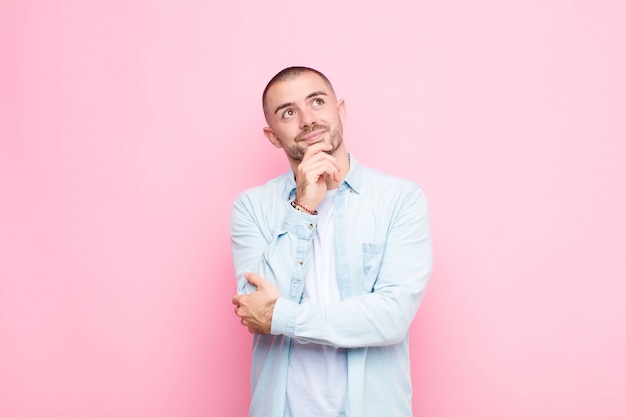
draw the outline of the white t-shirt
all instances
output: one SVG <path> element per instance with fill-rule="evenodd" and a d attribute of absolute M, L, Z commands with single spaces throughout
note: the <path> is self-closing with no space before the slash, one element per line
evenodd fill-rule
<path fill-rule="evenodd" d="M 294 341 L 290 355 L 288 371 L 286 417 L 338 417 L 343 412 L 347 383 L 346 349 L 337 349 L 330 346 L 311 343 L 302 344 Z M 312 241 L 312 250 L 309 265 L 304 277 L 304 287 L 303 302 L 321 305 L 330 304 L 340 300 L 335 262 L 334 227 L 332 215 L 335 195 L 338 190 L 330 190 L 317 209 L 319 218 L 318 225 Z"/>

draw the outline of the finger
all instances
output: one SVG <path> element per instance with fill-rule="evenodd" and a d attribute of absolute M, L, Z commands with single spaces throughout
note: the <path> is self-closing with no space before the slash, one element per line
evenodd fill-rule
<path fill-rule="evenodd" d="M 337 166 L 333 163 L 329 161 L 325 160 L 321 160 L 310 164 L 302 168 L 302 172 L 309 182 L 314 182 L 320 177 L 325 174 L 334 178 L 339 175 L 339 170 Z"/>
<path fill-rule="evenodd" d="M 240 303 L 240 301 L 241 295 L 237 295 L 233 297 L 231 301 L 232 303 L 233 304 L 238 306 Z"/>
<path fill-rule="evenodd" d="M 305 151 L 305 155 L 307 154 L 311 154 L 311 155 L 319 153 L 323 151 L 332 149 L 332 145 L 328 143 L 324 142 L 318 142 L 308 146 Z"/>
<path fill-rule="evenodd" d="M 249 283 L 253 285 L 259 289 L 261 288 L 264 280 L 263 279 L 260 275 L 251 272 L 247 272 L 246 274 L 245 272 L 245 277 Z"/>
<path fill-rule="evenodd" d="M 308 160 L 316 158 L 327 158 L 332 160 L 336 160 L 333 156 L 324 151 L 329 151 L 332 149 L 332 145 L 325 143 L 317 143 L 312 145 L 305 150 L 305 154 L 303 156 L 302 162 L 306 162 Z"/>
<path fill-rule="evenodd" d="M 313 174 L 320 175 L 323 171 L 330 172 L 339 172 L 340 168 L 337 162 L 333 157 L 329 155 L 325 157 L 321 156 L 312 158 L 305 162 L 302 162 L 298 167 L 298 173 L 306 175 Z"/>
<path fill-rule="evenodd" d="M 303 156 L 301 163 L 305 164 L 309 161 L 312 161 L 318 159 L 327 159 L 335 162 L 335 158 L 327 152 L 331 150 L 332 146 L 325 144 L 320 143 L 306 149 L 305 153 Z"/>

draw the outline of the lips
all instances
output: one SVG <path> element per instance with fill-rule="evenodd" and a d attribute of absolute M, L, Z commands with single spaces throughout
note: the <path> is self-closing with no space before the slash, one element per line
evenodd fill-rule
<path fill-rule="evenodd" d="M 323 128 L 319 128 L 307 134 L 297 139 L 299 140 L 297 141 L 304 141 L 308 143 L 314 142 L 318 140 L 326 131 L 327 130 Z"/>

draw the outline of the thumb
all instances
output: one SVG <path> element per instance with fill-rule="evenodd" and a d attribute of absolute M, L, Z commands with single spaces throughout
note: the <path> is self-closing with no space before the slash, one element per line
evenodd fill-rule
<path fill-rule="evenodd" d="M 248 272 L 244 274 L 244 275 L 247 280 L 250 284 L 258 288 L 256 289 L 261 289 L 263 285 L 264 279 L 259 275 L 255 273 L 249 272 Z"/>

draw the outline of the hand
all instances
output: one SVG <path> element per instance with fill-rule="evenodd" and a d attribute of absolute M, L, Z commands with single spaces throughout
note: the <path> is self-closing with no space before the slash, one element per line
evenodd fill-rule
<path fill-rule="evenodd" d="M 296 197 L 297 201 L 312 211 L 316 210 L 319 204 L 326 195 L 327 188 L 327 181 L 340 182 L 339 165 L 334 157 L 325 152 L 332 150 L 332 145 L 324 142 L 319 142 L 307 147 L 303 158 L 297 169 L 296 176 Z"/>
<path fill-rule="evenodd" d="M 245 276 L 249 283 L 257 287 L 257 291 L 251 294 L 237 295 L 231 300 L 235 306 L 235 314 L 241 318 L 241 324 L 247 327 L 250 333 L 263 334 L 271 334 L 271 325 L 274 307 L 276 302 L 280 296 L 279 290 L 271 283 L 256 273 L 247 272 Z"/>

